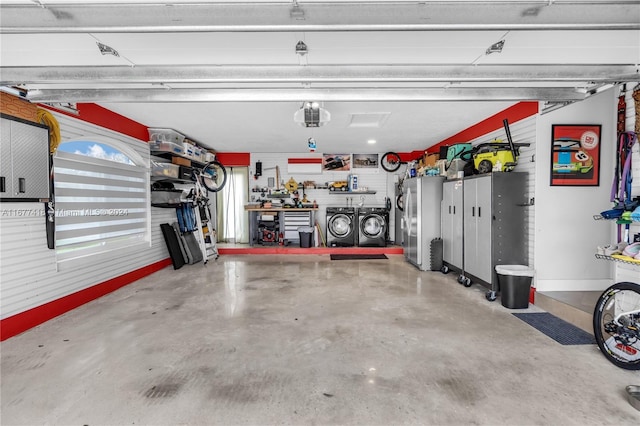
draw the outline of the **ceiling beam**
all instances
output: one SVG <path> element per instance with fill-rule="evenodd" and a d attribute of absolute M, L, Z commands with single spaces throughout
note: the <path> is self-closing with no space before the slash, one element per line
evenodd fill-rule
<path fill-rule="evenodd" d="M 119 84 L 228 83 L 355 83 L 380 82 L 398 83 L 423 82 L 552 82 L 595 82 L 604 83 L 640 81 L 637 65 L 615 65 L 571 64 L 565 65 L 537 64 L 533 65 L 345 65 L 320 65 L 298 66 L 276 65 L 226 66 L 198 65 L 160 66 L 110 66 L 1 67 L 0 85 L 37 84 Z"/>
<path fill-rule="evenodd" d="M 144 33 L 167 32 L 310 32 L 333 31 L 480 31 L 555 30 L 640 30 L 640 3 L 636 1 L 591 1 L 533 0 L 529 1 L 499 1 L 377 2 L 275 3 L 153 3 L 84 3 L 52 4 L 34 2 L 19 4 L 0 4 L 0 33 L 9 34 L 63 33 Z"/>
<path fill-rule="evenodd" d="M 356 102 L 471 101 L 550 101 L 559 102 L 584 100 L 588 95 L 583 91 L 565 88 L 489 88 L 396 88 L 392 89 L 382 88 L 352 88 L 338 89 L 329 89 L 83 89 L 79 90 L 49 89 L 30 90 L 25 98 L 33 102 L 94 102 L 98 103 L 119 102 L 144 103 L 173 102 L 299 102 L 311 100 L 321 102 L 327 101 Z"/>

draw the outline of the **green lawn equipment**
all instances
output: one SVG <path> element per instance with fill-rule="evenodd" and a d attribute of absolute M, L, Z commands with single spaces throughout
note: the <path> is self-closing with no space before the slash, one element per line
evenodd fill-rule
<path fill-rule="evenodd" d="M 530 143 L 513 143 L 507 119 L 503 119 L 503 123 L 507 137 L 508 143 L 505 143 L 499 140 L 480 144 L 474 147 L 472 154 L 475 169 L 481 174 L 492 172 L 494 168 L 504 172 L 509 172 L 514 170 L 517 164 L 520 148 L 530 146 Z"/>

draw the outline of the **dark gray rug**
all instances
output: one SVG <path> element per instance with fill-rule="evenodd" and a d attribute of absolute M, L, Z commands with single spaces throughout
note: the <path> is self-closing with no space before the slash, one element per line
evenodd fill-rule
<path fill-rule="evenodd" d="M 351 260 L 372 259 L 388 259 L 385 254 L 331 254 L 330 256 L 331 260 Z"/>
<path fill-rule="evenodd" d="M 544 312 L 542 313 L 514 313 L 512 314 L 562 345 L 575 345 L 596 344 L 595 338 L 589 333 L 549 313 Z"/>

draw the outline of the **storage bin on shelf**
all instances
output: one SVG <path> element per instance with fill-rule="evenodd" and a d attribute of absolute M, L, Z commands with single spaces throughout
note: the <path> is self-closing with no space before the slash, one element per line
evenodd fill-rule
<path fill-rule="evenodd" d="M 181 134 L 173 129 L 167 128 L 148 128 L 149 135 L 150 141 L 169 142 L 177 144 L 181 146 L 184 142 L 185 136 Z"/>
<path fill-rule="evenodd" d="M 184 150 L 182 144 L 172 143 L 174 142 L 160 141 L 153 141 L 153 140 L 149 142 L 149 147 L 151 152 L 157 151 L 164 152 L 168 152 L 179 155 L 184 155 Z"/>
<path fill-rule="evenodd" d="M 180 177 L 180 166 L 176 164 L 151 161 L 151 177 L 157 177 L 177 179 Z"/>

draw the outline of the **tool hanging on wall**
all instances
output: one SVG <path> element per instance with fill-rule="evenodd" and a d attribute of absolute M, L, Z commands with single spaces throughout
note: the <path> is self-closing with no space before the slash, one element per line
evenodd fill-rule
<path fill-rule="evenodd" d="M 635 87 L 634 92 L 633 90 L 632 98 L 634 99 L 635 113 L 635 124 L 634 129 L 636 133 L 636 135 L 640 134 L 640 83 L 638 83 Z"/>
<path fill-rule="evenodd" d="M 626 88 L 626 84 L 623 84 L 621 92 L 619 97 L 617 115 L 617 131 L 618 135 L 625 131 L 626 104 L 625 99 Z"/>

